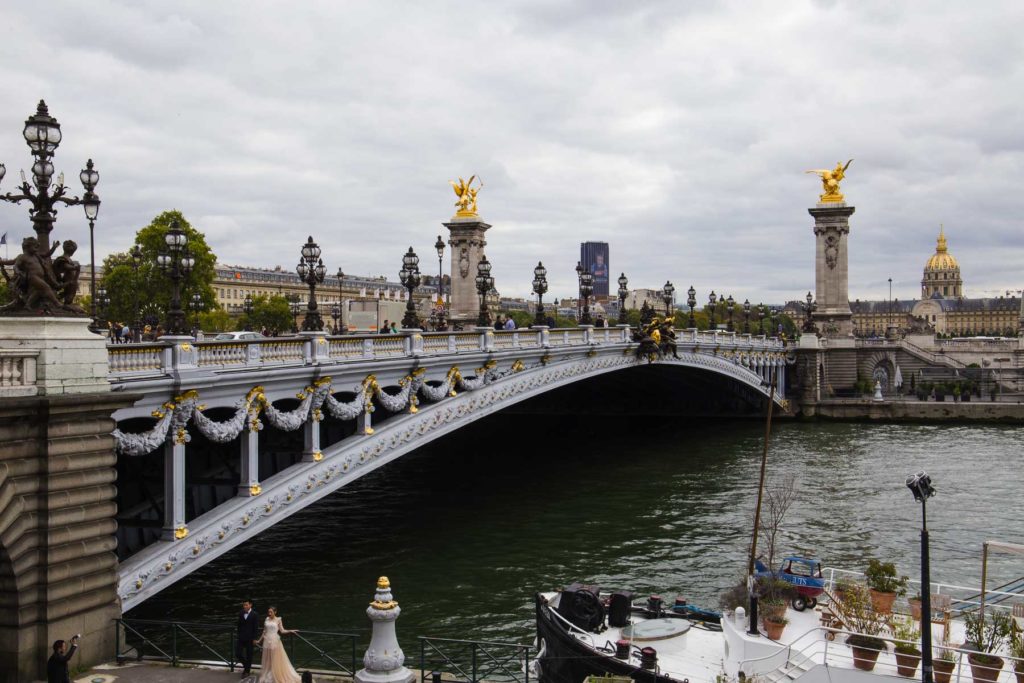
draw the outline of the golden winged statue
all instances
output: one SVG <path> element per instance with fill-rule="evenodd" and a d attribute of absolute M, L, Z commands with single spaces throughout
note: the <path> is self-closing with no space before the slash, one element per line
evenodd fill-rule
<path fill-rule="evenodd" d="M 840 192 L 840 188 L 839 184 L 845 177 L 845 172 L 854 159 L 849 159 L 844 166 L 841 162 L 837 162 L 835 169 L 817 169 L 805 171 L 808 173 L 813 173 L 819 176 L 823 184 L 824 193 L 820 197 L 820 203 L 838 203 L 844 201 L 844 197 Z"/>
<path fill-rule="evenodd" d="M 477 217 L 477 195 L 483 184 L 474 174 L 467 182 L 461 176 L 457 182 L 449 180 L 449 182 L 458 198 L 454 205 L 459 208 L 455 217 Z M 475 188 L 471 187 L 475 179 L 480 185 Z"/>

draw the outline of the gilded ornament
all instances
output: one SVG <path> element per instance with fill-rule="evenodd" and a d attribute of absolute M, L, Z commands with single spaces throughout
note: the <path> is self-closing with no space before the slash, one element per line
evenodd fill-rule
<path fill-rule="evenodd" d="M 314 452 L 312 456 L 314 461 L 317 462 L 321 461 L 324 457 L 322 452 L 318 450 Z"/>
<path fill-rule="evenodd" d="M 449 180 L 449 182 L 458 198 L 454 205 L 457 207 L 456 217 L 478 217 L 477 196 L 478 192 L 483 186 L 482 181 L 474 174 L 467 183 L 461 176 L 457 182 Z M 471 187 L 475 179 L 480 185 L 476 188 Z"/>
<path fill-rule="evenodd" d="M 249 523 L 250 519 L 251 518 L 247 515 L 245 515 L 244 517 L 243 515 L 242 521 L 243 525 L 247 525 Z"/>
<path fill-rule="evenodd" d="M 192 548 L 192 553 L 193 555 L 197 555 L 199 554 L 201 550 L 199 546 L 197 545 Z"/>
<path fill-rule="evenodd" d="M 188 536 L 189 531 L 186 527 L 182 526 L 174 529 L 174 538 L 177 540 L 181 540 Z"/>
<path fill-rule="evenodd" d="M 136 580 L 135 585 L 136 589 L 141 589 L 142 585 L 143 587 L 143 582 L 140 580 Z"/>
<path fill-rule="evenodd" d="M 165 571 L 170 572 L 173 568 L 173 567 L 172 563 L 168 562 L 164 564 L 164 567 Z"/>
<path fill-rule="evenodd" d="M 804 172 L 818 174 L 823 184 L 824 193 L 818 197 L 821 203 L 840 203 L 844 201 L 844 197 L 840 190 L 840 183 L 845 177 L 845 172 L 854 159 L 850 159 L 844 166 L 841 162 L 837 162 L 835 169 L 816 169 Z"/>
<path fill-rule="evenodd" d="M 261 495 L 262 489 L 260 484 L 254 484 L 249 487 L 250 496 L 256 496 Z"/>

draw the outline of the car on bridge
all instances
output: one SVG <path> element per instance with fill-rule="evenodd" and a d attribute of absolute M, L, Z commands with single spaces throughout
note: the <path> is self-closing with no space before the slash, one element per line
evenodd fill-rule
<path fill-rule="evenodd" d="M 231 332 L 223 332 L 218 334 L 214 337 L 214 341 L 252 340 L 264 339 L 265 337 L 261 333 L 253 331 L 235 331 Z"/>

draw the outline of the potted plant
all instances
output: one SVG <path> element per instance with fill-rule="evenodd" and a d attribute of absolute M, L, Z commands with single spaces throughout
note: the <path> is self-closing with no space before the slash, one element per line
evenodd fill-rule
<path fill-rule="evenodd" d="M 919 590 L 914 596 L 908 599 L 908 603 L 911 611 L 911 618 L 919 622 L 921 619 L 921 614 L 922 610 L 921 605 L 922 600 Z"/>
<path fill-rule="evenodd" d="M 895 640 L 894 647 L 894 652 L 897 664 L 897 671 L 899 675 L 906 677 L 914 677 L 922 655 L 921 651 L 917 646 L 920 636 L 920 632 L 916 627 L 912 619 L 905 621 L 894 621 L 892 627 Z"/>
<path fill-rule="evenodd" d="M 956 666 L 956 658 L 955 654 L 952 650 L 945 648 L 939 648 L 937 655 L 933 660 L 934 678 L 935 683 L 949 683 L 952 673 Z"/>
<path fill-rule="evenodd" d="M 787 618 L 773 615 L 765 618 L 763 622 L 767 637 L 776 641 L 780 639 L 784 630 L 785 626 L 789 623 Z"/>
<path fill-rule="evenodd" d="M 840 578 L 835 581 L 832 590 L 832 595 L 841 602 L 845 600 L 846 594 L 856 586 L 856 584 L 852 579 L 846 578 Z"/>
<path fill-rule="evenodd" d="M 853 634 L 847 637 L 846 643 L 851 647 L 855 667 L 865 671 L 870 671 L 874 669 L 879 654 L 887 649 L 885 641 L 880 636 L 885 625 L 880 621 L 876 612 L 871 609 L 871 601 L 868 589 L 859 585 L 855 585 L 847 592 L 843 605 L 844 624 Z"/>
<path fill-rule="evenodd" d="M 866 582 L 870 590 L 872 609 L 881 614 L 890 614 L 893 603 L 897 597 L 905 594 L 909 576 L 898 577 L 894 563 L 890 562 L 884 563 L 876 559 L 871 559 L 865 572 Z"/>
<path fill-rule="evenodd" d="M 988 614 L 970 613 L 964 615 L 965 623 L 966 645 L 974 649 L 969 658 L 973 678 L 976 683 L 993 683 L 998 677 L 1004 663 L 1003 659 L 995 654 L 1011 634 L 1013 626 L 1012 616 L 1000 610 L 991 610 Z"/>
<path fill-rule="evenodd" d="M 1010 648 L 1010 655 L 1015 658 L 1014 667 L 1015 675 L 1017 683 L 1024 683 L 1024 632 L 1017 630 L 1011 639 Z"/>

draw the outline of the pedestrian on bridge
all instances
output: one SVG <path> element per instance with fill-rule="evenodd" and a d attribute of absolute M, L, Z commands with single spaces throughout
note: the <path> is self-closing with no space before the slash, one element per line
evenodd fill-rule
<path fill-rule="evenodd" d="M 53 653 L 49 659 L 47 665 L 47 683 L 70 683 L 68 663 L 76 651 L 80 635 L 75 635 L 71 640 L 71 647 L 68 651 L 66 641 L 62 640 L 58 640 L 53 643 Z"/>
<path fill-rule="evenodd" d="M 258 614 L 254 612 L 251 599 L 242 602 L 242 610 L 239 615 L 237 626 L 238 641 L 236 647 L 236 655 L 243 668 L 242 677 L 249 676 L 253 657 L 254 645 L 258 638 L 261 624 Z"/>

